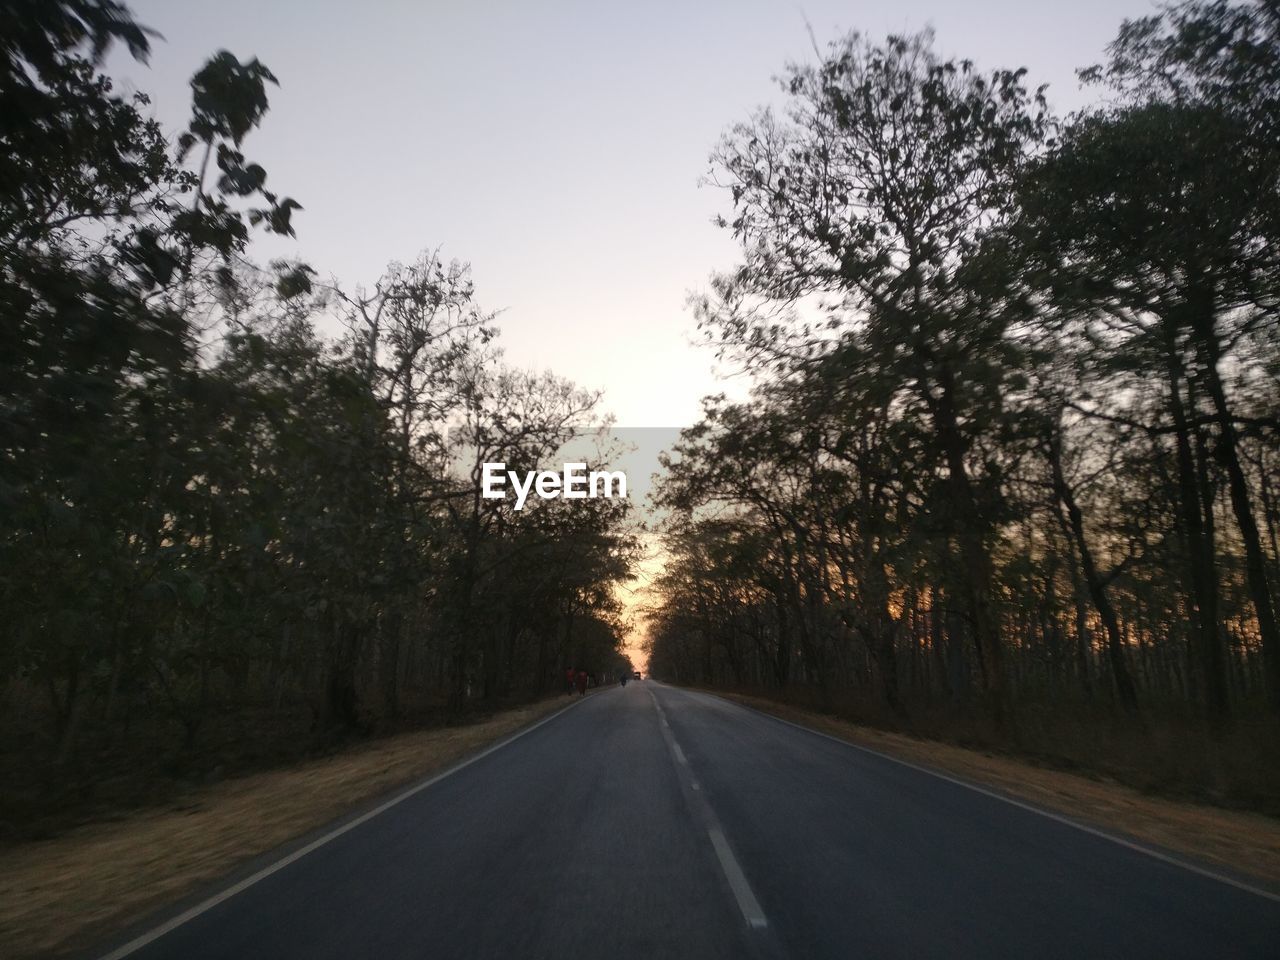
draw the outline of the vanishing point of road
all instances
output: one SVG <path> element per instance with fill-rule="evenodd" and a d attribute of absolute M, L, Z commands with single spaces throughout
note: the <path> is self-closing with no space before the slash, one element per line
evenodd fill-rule
<path fill-rule="evenodd" d="M 800 728 L 708 695 L 643 681 L 595 694 L 463 764 L 250 866 L 220 888 L 141 927 L 96 956 L 165 960 L 434 960 L 438 958 L 1118 958 L 1280 958 L 1280 897 L 1188 866 L 964 784 Z"/>

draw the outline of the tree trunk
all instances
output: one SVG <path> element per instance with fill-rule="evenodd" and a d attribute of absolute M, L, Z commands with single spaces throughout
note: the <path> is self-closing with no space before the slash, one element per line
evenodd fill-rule
<path fill-rule="evenodd" d="M 1138 704 L 1136 690 L 1124 656 L 1124 647 L 1117 618 L 1107 593 L 1106 587 L 1097 570 L 1084 530 L 1082 513 L 1064 476 L 1061 461 L 1061 437 L 1055 429 L 1048 444 L 1053 486 L 1057 498 L 1067 512 L 1067 517 L 1091 600 L 1098 612 L 1107 635 L 1108 658 L 1119 701 L 1126 712 L 1136 713 Z"/>
<path fill-rule="evenodd" d="M 1170 411 L 1173 416 L 1181 524 L 1188 557 L 1190 595 L 1194 608 L 1194 626 L 1193 637 L 1207 715 L 1212 727 L 1220 727 L 1226 720 L 1228 712 L 1223 656 L 1217 632 L 1217 589 L 1213 573 L 1213 548 L 1211 536 L 1207 536 L 1201 510 L 1200 483 L 1196 468 L 1187 415 L 1182 396 L 1183 370 L 1171 333 L 1166 343 Z"/>
<path fill-rule="evenodd" d="M 940 373 L 940 395 L 935 399 L 931 397 L 935 426 L 945 456 L 951 493 L 951 521 L 959 545 L 963 584 L 985 689 L 997 722 L 1001 721 L 1004 710 L 1004 658 L 999 626 L 993 604 L 993 572 L 990 558 L 986 552 L 983 534 L 983 512 L 979 508 L 965 462 L 967 445 L 960 431 L 954 404 L 955 387 L 951 373 L 944 368 Z"/>
<path fill-rule="evenodd" d="M 1231 503 L 1245 548 L 1247 585 L 1257 620 L 1262 649 L 1266 694 L 1272 711 L 1280 712 L 1280 631 L 1267 579 L 1266 562 L 1246 480 L 1239 457 L 1238 439 L 1219 372 L 1220 351 L 1211 311 L 1197 311 L 1195 327 L 1204 357 L 1207 386 L 1219 431 L 1218 458 L 1226 469 Z"/>

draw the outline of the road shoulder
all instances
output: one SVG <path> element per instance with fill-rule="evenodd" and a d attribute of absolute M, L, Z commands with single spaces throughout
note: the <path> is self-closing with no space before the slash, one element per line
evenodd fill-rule
<path fill-rule="evenodd" d="M 1010 757 L 868 728 L 840 719 L 758 697 L 710 690 L 704 691 L 777 718 L 978 787 L 1078 823 L 1092 829 L 1166 853 L 1190 865 L 1259 886 L 1266 891 L 1280 893 L 1280 822 L 1270 817 L 1146 795 L 1127 786 L 1042 767 Z"/>
<path fill-rule="evenodd" d="M 499 713 L 476 723 L 410 732 L 359 744 L 336 754 L 297 765 L 243 777 L 191 791 L 164 807 L 139 811 L 114 821 L 89 824 L 50 840 L 20 844 L 4 851 L 5 869 L 0 875 L 0 942 L 13 960 L 73 955 L 175 903 L 218 884 L 246 865 L 377 802 L 424 778 L 440 774 L 578 701 L 561 696 Z"/>

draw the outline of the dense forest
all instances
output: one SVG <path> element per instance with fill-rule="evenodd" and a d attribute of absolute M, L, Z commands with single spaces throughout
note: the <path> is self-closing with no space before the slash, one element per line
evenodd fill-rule
<path fill-rule="evenodd" d="M 1071 116 L 1055 117 L 1025 69 L 989 70 L 938 54 L 930 32 L 877 41 L 852 33 L 784 74 L 781 108 L 764 109 L 724 133 L 708 174 L 730 210 L 719 224 L 736 239 L 742 259 L 694 303 L 709 345 L 754 375 L 747 402 L 713 398 L 670 456 L 661 494 L 669 562 L 653 593 L 651 671 L 677 682 L 757 689 L 914 732 L 1030 753 L 1172 789 L 1280 807 L 1280 627 L 1280 9 L 1274 1 L 1193 0 L 1123 24 L 1101 63 L 1079 71 L 1096 102 Z"/>
<path fill-rule="evenodd" d="M 1019 752 L 1173 791 L 1280 811 L 1280 39 L 1275 0 L 1192 0 L 1122 24 L 1100 63 L 1079 71 L 1094 104 L 1058 117 L 1026 69 L 989 69 L 938 53 L 931 32 L 876 39 L 852 32 L 784 73 L 778 102 L 725 131 L 707 173 L 741 258 L 692 301 L 708 351 L 751 376 L 748 398 L 713 397 L 667 457 L 657 494 L 664 566 L 648 593 L 649 670 L 662 680 L 766 694 L 909 732 Z M 482 496 L 483 463 L 538 470 L 606 419 L 597 393 L 504 363 L 494 314 L 482 308 L 467 265 L 430 248 L 363 286 L 327 276 L 322 265 L 254 256 L 255 236 L 293 236 L 306 214 L 248 154 L 278 80 L 264 63 L 217 51 L 191 79 L 188 125 L 164 130 L 144 94 L 117 90 L 103 63 L 113 48 L 145 61 L 155 35 L 114 0 L 0 3 L 0 769 L 0 827 L 23 836 L 47 814 L 152 798 L 166 784 L 281 761 L 360 736 L 457 718 L 557 691 L 567 666 L 610 677 L 627 668 L 622 594 L 643 552 L 639 525 L 625 499 L 498 501 Z"/>
<path fill-rule="evenodd" d="M 153 34 L 113 0 L 43 0 L 3 4 L 0 91 L 0 737 L 1 818 L 8 832 L 61 805 L 133 800 L 159 783 L 292 756 L 336 740 L 430 718 L 445 719 L 555 691 L 567 665 L 607 675 L 622 669 L 620 608 L 612 586 L 627 575 L 636 546 L 626 500 L 531 501 L 525 510 L 481 496 L 481 465 L 488 460 L 533 470 L 602 418 L 598 397 L 554 376 L 509 369 L 502 361 L 491 316 L 479 307 L 468 267 L 433 252 L 390 266 L 372 287 L 349 287 L 302 262 L 254 262 L 250 242 L 259 233 L 293 236 L 300 207 L 244 153 L 277 81 L 266 65 L 219 51 L 192 77 L 190 125 L 170 132 L 151 119 L 146 95 L 120 93 L 101 67 L 113 45 L 145 60 Z"/>

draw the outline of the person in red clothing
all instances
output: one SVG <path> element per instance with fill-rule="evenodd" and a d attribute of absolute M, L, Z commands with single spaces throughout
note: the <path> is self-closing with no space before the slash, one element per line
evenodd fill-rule
<path fill-rule="evenodd" d="M 588 675 L 585 671 L 581 670 L 577 672 L 576 683 L 577 690 L 580 695 L 584 695 L 587 687 L 588 679 Z"/>
<path fill-rule="evenodd" d="M 566 692 L 572 695 L 575 689 L 577 672 L 571 667 L 566 670 Z"/>

